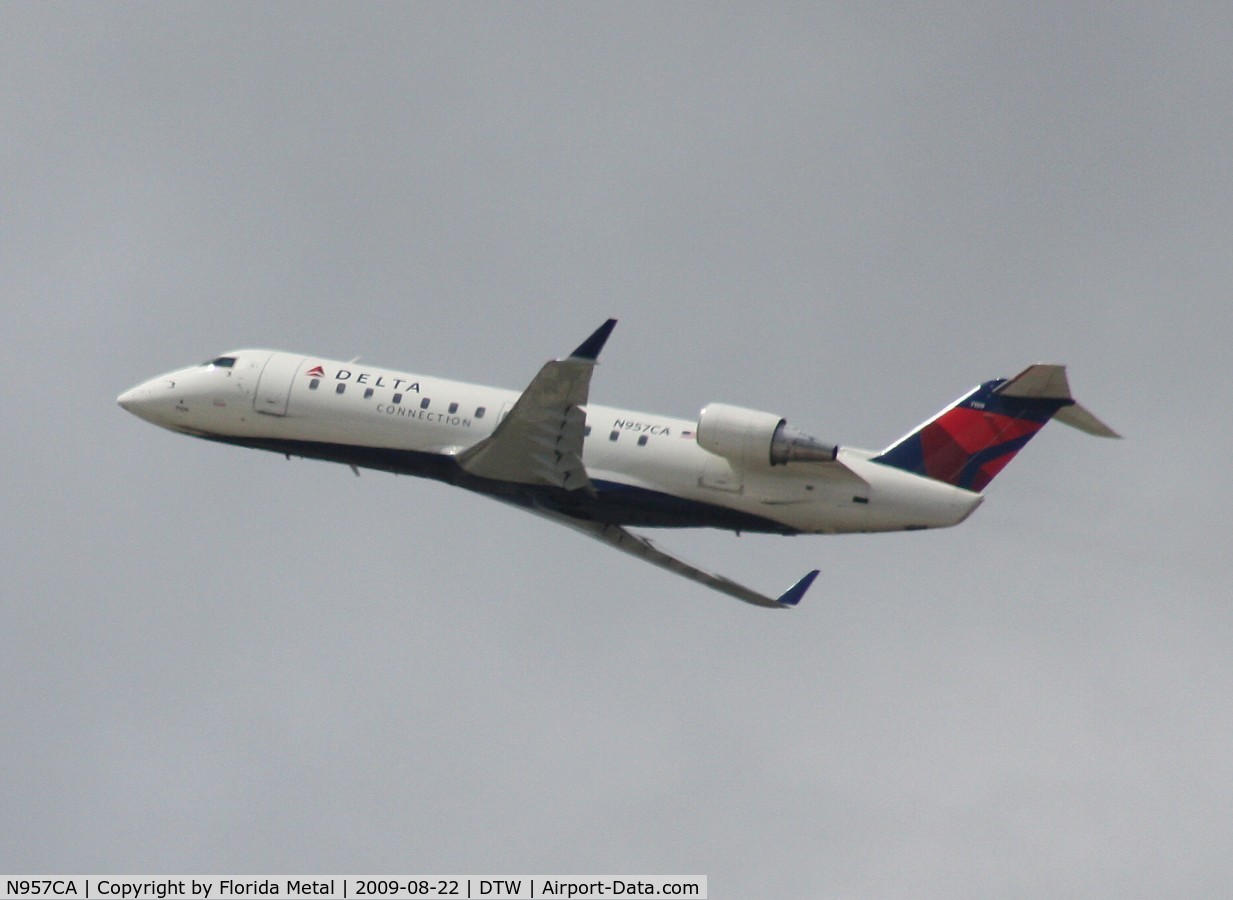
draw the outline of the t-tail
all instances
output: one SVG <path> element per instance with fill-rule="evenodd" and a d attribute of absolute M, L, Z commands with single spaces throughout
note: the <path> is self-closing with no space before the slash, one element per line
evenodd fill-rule
<path fill-rule="evenodd" d="M 1115 438 L 1120 436 L 1072 398 L 1064 365 L 1036 364 L 1029 367 L 1014 378 L 989 381 L 977 387 L 876 457 L 875 461 L 975 492 L 982 492 L 990 482 L 1050 419 L 1055 419 L 1092 435 Z"/>

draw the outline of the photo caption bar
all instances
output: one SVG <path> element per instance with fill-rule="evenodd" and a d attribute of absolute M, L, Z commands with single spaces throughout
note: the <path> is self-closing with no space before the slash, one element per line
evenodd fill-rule
<path fill-rule="evenodd" d="M 259 900 L 270 897 L 323 900 L 484 900 L 572 900 L 576 898 L 689 898 L 707 900 L 707 877 L 684 878 L 644 877 L 633 878 L 459 877 L 227 877 L 177 876 L 173 877 L 45 876 L 0 876 L 0 900 L 28 900 L 35 897 L 62 900 L 168 900 L 172 898 L 195 898 L 199 900 Z"/>

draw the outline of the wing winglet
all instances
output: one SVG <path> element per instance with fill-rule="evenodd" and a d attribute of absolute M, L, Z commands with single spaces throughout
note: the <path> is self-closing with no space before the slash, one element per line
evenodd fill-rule
<path fill-rule="evenodd" d="M 614 318 L 610 318 L 570 354 L 570 358 L 594 362 L 598 356 L 615 327 L 618 321 Z"/>
<path fill-rule="evenodd" d="M 819 574 L 819 570 L 815 569 L 808 573 L 792 587 L 778 598 L 777 601 L 781 606 L 788 607 L 795 607 L 803 597 Z"/>

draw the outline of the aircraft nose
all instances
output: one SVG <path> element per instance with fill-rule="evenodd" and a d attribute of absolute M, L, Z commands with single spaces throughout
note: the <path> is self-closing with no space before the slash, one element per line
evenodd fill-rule
<path fill-rule="evenodd" d="M 173 382 L 156 380 L 142 384 L 124 392 L 117 397 L 117 402 L 120 407 L 133 414 L 148 421 L 157 421 L 160 407 L 166 405 L 168 390 L 173 386 Z"/>
<path fill-rule="evenodd" d="M 128 390 L 120 394 L 117 398 L 118 405 L 127 411 L 133 412 L 139 403 L 142 397 L 146 392 L 142 387 L 137 387 Z"/>

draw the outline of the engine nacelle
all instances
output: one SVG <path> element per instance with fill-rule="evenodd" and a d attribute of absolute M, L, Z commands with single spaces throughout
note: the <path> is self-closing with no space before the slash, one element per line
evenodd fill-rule
<path fill-rule="evenodd" d="M 774 414 L 718 403 L 711 403 L 700 412 L 696 437 L 697 443 L 704 449 L 741 465 L 753 467 L 767 467 L 796 462 L 832 462 L 837 458 L 838 446 L 821 442 L 788 426 L 785 419 Z"/>

